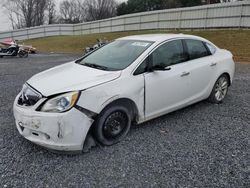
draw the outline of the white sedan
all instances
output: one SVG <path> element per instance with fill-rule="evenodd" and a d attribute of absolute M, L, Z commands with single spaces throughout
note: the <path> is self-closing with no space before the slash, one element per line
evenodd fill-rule
<path fill-rule="evenodd" d="M 181 34 L 158 34 L 156 35 L 149 35 L 131 36 L 118 39 L 97 50 L 92 52 L 73 62 L 64 64 L 40 73 L 34 76 L 25 83 L 22 90 L 15 99 L 14 106 L 14 114 L 18 131 L 28 140 L 44 147 L 55 150 L 70 151 L 86 150 L 96 143 L 104 145 L 112 145 L 122 140 L 128 132 L 132 122 L 141 123 L 200 101 L 207 99 L 213 103 L 219 103 L 223 101 L 233 80 L 235 66 L 232 55 L 229 51 L 219 48 L 209 41 L 200 37 Z"/>

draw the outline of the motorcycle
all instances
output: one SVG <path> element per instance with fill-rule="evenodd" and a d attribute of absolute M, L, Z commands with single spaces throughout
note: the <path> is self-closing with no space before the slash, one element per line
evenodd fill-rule
<path fill-rule="evenodd" d="M 5 56 L 19 56 L 21 58 L 27 58 L 28 56 L 28 51 L 23 49 L 22 47 L 21 49 L 17 43 L 14 43 L 12 44 L 7 48 L 0 48 L 0 58 L 3 58 Z"/>
<path fill-rule="evenodd" d="M 92 46 L 94 47 L 86 47 L 85 50 L 85 54 L 86 54 L 103 46 L 107 44 L 108 42 L 108 40 L 104 40 L 104 41 L 100 39 L 97 39 L 97 43 L 94 45 Z"/>

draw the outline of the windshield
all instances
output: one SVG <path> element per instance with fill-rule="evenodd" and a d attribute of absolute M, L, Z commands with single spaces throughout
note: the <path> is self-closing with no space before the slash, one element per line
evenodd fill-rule
<path fill-rule="evenodd" d="M 94 68 L 105 70 L 113 71 L 116 70 L 122 70 L 129 66 L 131 64 L 153 43 L 151 42 L 146 41 L 130 40 L 117 40 L 113 42 L 108 44 L 89 55 L 81 60 L 79 63 L 80 64 Z"/>

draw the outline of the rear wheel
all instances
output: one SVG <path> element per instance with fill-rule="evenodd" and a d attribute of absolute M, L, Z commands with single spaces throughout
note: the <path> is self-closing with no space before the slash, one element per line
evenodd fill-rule
<path fill-rule="evenodd" d="M 128 109 L 122 106 L 112 106 L 102 112 L 97 119 L 96 123 L 95 124 L 94 131 L 96 139 L 103 145 L 107 145 L 107 146 L 115 144 L 122 140 L 127 134 L 130 128 L 131 124 L 131 117 L 130 117 Z"/>
<path fill-rule="evenodd" d="M 208 100 L 213 103 L 217 103 L 217 104 L 222 102 L 226 95 L 228 91 L 229 84 L 229 80 L 228 77 L 224 74 L 220 76 L 216 82 L 210 95 Z"/>

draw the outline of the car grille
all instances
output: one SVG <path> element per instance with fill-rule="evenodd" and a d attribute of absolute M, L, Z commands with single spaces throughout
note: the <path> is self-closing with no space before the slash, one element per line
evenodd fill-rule
<path fill-rule="evenodd" d="M 41 94 L 37 92 L 28 86 L 26 85 L 24 85 L 22 90 L 21 93 L 21 94 L 18 99 L 17 103 L 22 106 L 33 106 L 42 98 Z"/>

